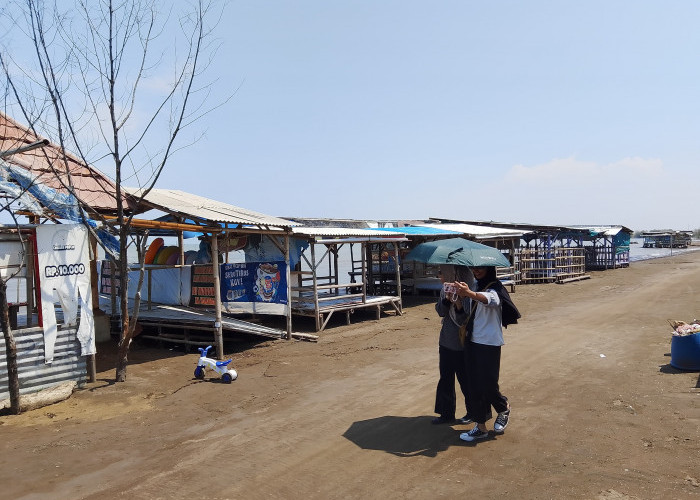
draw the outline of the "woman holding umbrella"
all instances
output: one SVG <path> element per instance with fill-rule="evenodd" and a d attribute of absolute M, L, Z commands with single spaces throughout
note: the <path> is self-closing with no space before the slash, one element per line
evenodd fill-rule
<path fill-rule="evenodd" d="M 468 303 L 466 338 L 464 347 L 469 396 L 468 415 L 476 424 L 473 430 L 461 434 L 460 438 L 466 441 L 474 441 L 488 436 L 485 423 L 491 418 L 491 406 L 499 413 L 493 429 L 498 433 L 503 432 L 508 424 L 510 409 L 507 398 L 500 393 L 498 384 L 500 367 L 500 354 L 503 343 L 502 325 L 516 323 L 520 315 L 503 286 L 496 276 L 495 266 L 509 267 L 512 263 L 496 248 L 462 238 L 448 238 L 417 244 L 405 258 L 406 262 L 411 260 L 429 264 L 469 266 L 476 280 L 475 286 L 463 281 L 455 282 L 458 297 L 465 300 L 461 302 L 463 306 Z"/>
<path fill-rule="evenodd" d="M 459 384 L 460 388 L 465 400 L 467 414 L 461 419 L 461 423 L 471 423 L 471 416 L 469 410 L 468 387 L 464 350 L 464 338 L 460 338 L 460 327 L 467 322 L 468 316 L 469 299 L 458 298 L 456 294 L 455 281 L 470 283 L 474 283 L 474 276 L 467 266 L 440 265 L 440 278 L 444 285 L 439 298 L 435 306 L 436 311 L 442 320 L 439 338 L 439 379 L 436 390 L 435 411 L 439 416 L 432 420 L 432 424 L 454 423 L 456 408 L 456 399 L 455 376 Z"/>
<path fill-rule="evenodd" d="M 466 357 L 466 370 L 468 375 L 471 404 L 470 412 L 475 425 L 473 429 L 460 435 L 460 439 L 470 442 L 489 437 L 485 422 L 491 418 L 491 406 L 498 414 L 494 424 L 494 432 L 503 433 L 509 421 L 510 406 L 506 397 L 499 392 L 499 380 L 501 347 L 504 343 L 502 329 L 502 325 L 516 322 L 519 315 L 507 292 L 496 276 L 495 267 L 491 266 L 471 267 L 477 284 L 473 288 L 466 282 L 456 283 L 458 296 L 470 299 L 471 303 L 470 307 L 471 315 L 467 325 L 466 341 L 469 346 L 465 349 Z"/>

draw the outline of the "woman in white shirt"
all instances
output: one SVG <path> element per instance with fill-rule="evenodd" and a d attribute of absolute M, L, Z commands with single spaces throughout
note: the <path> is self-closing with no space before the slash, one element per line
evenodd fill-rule
<path fill-rule="evenodd" d="M 462 282 L 457 284 L 459 296 L 471 299 L 470 309 L 472 312 L 467 327 L 466 367 L 470 384 L 470 392 L 472 418 L 475 423 L 474 429 L 460 434 L 460 439 L 470 442 L 489 437 L 485 422 L 491 418 L 491 406 L 498 413 L 493 429 L 497 433 L 503 433 L 509 421 L 510 406 L 506 397 L 499 392 L 499 380 L 501 347 L 504 343 L 502 328 L 502 307 L 504 300 L 512 303 L 506 291 L 496 276 L 495 267 L 471 267 L 477 284 L 472 287 Z"/>

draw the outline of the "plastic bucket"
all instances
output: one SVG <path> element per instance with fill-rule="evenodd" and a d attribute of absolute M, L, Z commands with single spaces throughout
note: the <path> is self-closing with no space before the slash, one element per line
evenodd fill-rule
<path fill-rule="evenodd" d="M 670 364 L 676 368 L 686 370 L 700 370 L 700 333 L 697 333 L 689 335 L 683 336 L 672 335 L 671 350 L 671 359 Z"/>

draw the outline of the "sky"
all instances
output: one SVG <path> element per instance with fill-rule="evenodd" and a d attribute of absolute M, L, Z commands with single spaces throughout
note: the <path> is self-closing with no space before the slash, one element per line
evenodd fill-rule
<path fill-rule="evenodd" d="M 417 219 L 438 218 L 562 225 L 623 225 L 634 230 L 669 228 L 683 230 L 700 228 L 695 192 L 700 184 L 700 29 L 700 2 L 669 0 L 506 1 L 324 0 L 272 1 L 234 0 L 227 4 L 216 32 L 220 46 L 204 77 L 212 81 L 210 103 L 221 103 L 187 132 L 202 137 L 172 157 L 157 187 L 182 190 L 274 216 L 364 219 Z"/>

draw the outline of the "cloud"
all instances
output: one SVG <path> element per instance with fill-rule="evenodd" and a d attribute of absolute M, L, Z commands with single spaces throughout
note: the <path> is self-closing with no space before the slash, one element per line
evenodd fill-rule
<path fill-rule="evenodd" d="M 665 166 L 661 159 L 653 158 L 627 157 L 607 163 L 580 160 L 573 156 L 566 158 L 556 158 L 544 163 L 528 166 L 522 164 L 514 165 L 500 181 L 495 181 L 488 191 L 499 193 L 501 205 L 489 207 L 490 211 L 499 210 L 503 213 L 489 213 L 485 220 L 502 220 L 548 224 L 622 224 L 632 228 L 674 227 L 685 228 L 688 222 L 685 213 L 678 210 L 678 205 L 654 204 L 654 210 L 650 209 L 649 200 L 659 199 L 660 187 L 679 184 L 682 173 L 678 168 Z"/>
<path fill-rule="evenodd" d="M 619 181 L 648 179 L 661 176 L 664 172 L 664 166 L 662 160 L 653 158 L 649 159 L 637 157 L 629 157 L 607 164 L 579 160 L 572 156 L 568 158 L 556 158 L 546 163 L 528 167 L 521 164 L 513 166 L 506 174 L 505 180 L 511 183 L 545 185 L 554 185 L 559 184 L 563 181 L 569 181 L 583 187 L 602 181 Z"/>

